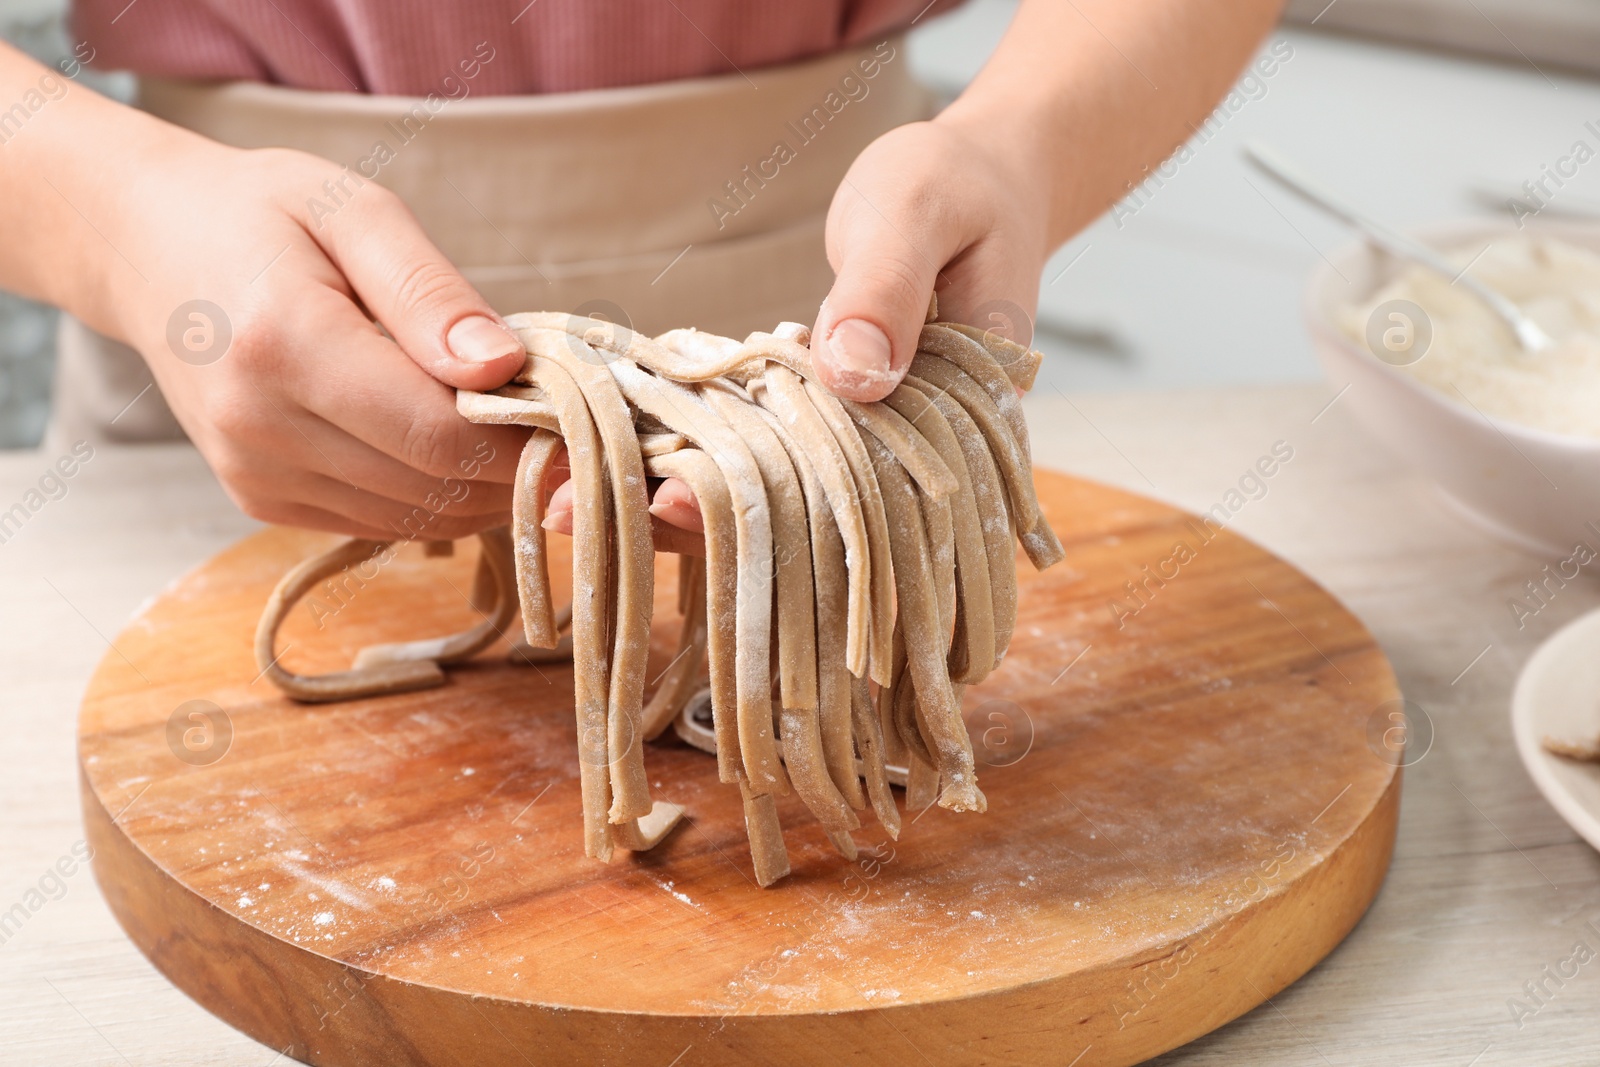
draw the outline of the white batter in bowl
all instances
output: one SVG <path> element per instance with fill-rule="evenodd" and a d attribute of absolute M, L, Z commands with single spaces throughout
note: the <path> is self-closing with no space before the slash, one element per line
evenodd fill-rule
<path fill-rule="evenodd" d="M 1454 264 L 1513 300 L 1558 343 L 1535 357 L 1523 351 L 1508 326 L 1479 299 L 1450 279 L 1420 266 L 1409 266 L 1373 296 L 1342 308 L 1340 322 L 1350 340 L 1375 348 L 1379 358 L 1401 365 L 1408 374 L 1452 400 L 1462 401 L 1490 416 L 1551 432 L 1600 439 L 1600 254 L 1550 235 L 1523 233 L 1486 243 L 1478 240 L 1443 252 Z M 1416 305 L 1428 317 L 1426 324 L 1410 322 L 1395 306 L 1403 301 Z M 1413 330 L 1427 334 L 1425 348 Z"/>
<path fill-rule="evenodd" d="M 1314 272 L 1305 295 L 1305 314 L 1320 362 L 1358 418 L 1391 451 L 1429 476 L 1451 504 L 1495 534 L 1549 557 L 1568 558 L 1578 543 L 1600 544 L 1600 225 L 1566 222 L 1516 228 L 1512 221 L 1478 220 L 1422 227 L 1413 234 L 1435 248 L 1460 254 L 1477 277 L 1507 293 L 1562 342 L 1554 352 L 1528 357 L 1517 351 L 1508 330 L 1469 294 L 1359 242 L 1342 248 Z"/>

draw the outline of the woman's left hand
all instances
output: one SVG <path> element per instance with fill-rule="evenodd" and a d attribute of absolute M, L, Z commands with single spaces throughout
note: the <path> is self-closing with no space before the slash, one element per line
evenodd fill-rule
<path fill-rule="evenodd" d="M 859 401 L 882 400 L 901 382 L 913 357 L 932 294 L 938 294 L 938 318 L 992 330 L 1019 344 L 1030 343 L 1040 275 L 1048 255 L 1049 194 L 1042 167 L 1031 166 L 1020 145 L 987 142 L 979 132 L 942 118 L 899 127 L 878 138 L 855 160 L 834 197 L 826 225 L 826 248 L 837 277 L 813 328 L 812 358 L 821 382 L 834 394 Z"/>
<path fill-rule="evenodd" d="M 1075 0 L 1022 0 L 997 50 L 965 91 L 935 119 L 895 128 L 874 141 L 852 164 L 833 199 L 826 226 L 826 251 L 837 277 L 812 329 L 812 357 L 819 379 L 834 394 L 861 401 L 881 400 L 895 389 L 910 365 L 932 294 L 938 294 L 938 319 L 975 325 L 1022 344 L 1030 344 L 1040 276 L 1050 252 L 1122 197 L 1143 174 L 1188 140 L 1224 96 L 1278 17 L 1283 0 Z M 699 529 L 697 509 L 686 485 L 670 479 L 655 494 L 652 510 L 657 519 L 684 530 Z M 560 529 L 563 492 L 556 492 L 550 525 Z M 1159 71 L 1160 87 L 1146 72 Z"/>
<path fill-rule="evenodd" d="M 954 124 L 936 120 L 899 127 L 878 138 L 857 158 L 835 194 L 826 224 L 826 247 L 837 278 L 813 328 L 812 359 L 822 384 L 838 396 L 860 401 L 880 400 L 893 391 L 912 361 L 932 294 L 937 292 L 940 319 L 978 325 L 1024 345 L 1030 342 L 1040 274 L 1047 256 L 1047 196 L 1014 148 L 1001 152 Z M 661 546 L 660 523 L 699 535 L 703 528 L 692 491 L 678 479 L 668 479 L 655 491 L 651 506 Z M 549 503 L 545 527 L 559 533 L 571 532 L 572 488 L 563 471 Z"/>

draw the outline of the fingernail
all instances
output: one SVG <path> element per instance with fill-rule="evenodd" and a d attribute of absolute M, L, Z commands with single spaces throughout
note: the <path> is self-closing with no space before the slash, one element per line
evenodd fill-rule
<path fill-rule="evenodd" d="M 454 357 L 469 363 L 485 363 L 523 351 L 522 343 L 504 327 L 486 316 L 476 315 L 461 320 L 452 326 L 447 335 L 447 344 Z"/>
<path fill-rule="evenodd" d="M 664 489 L 658 491 L 655 498 L 648 507 L 650 514 L 670 525 L 692 532 L 704 533 L 704 523 L 696 497 L 686 485 L 677 483 L 675 496 Z"/>
<path fill-rule="evenodd" d="M 847 319 L 836 324 L 827 336 L 826 343 L 835 364 L 839 369 L 868 378 L 882 378 L 890 373 L 890 343 L 883 331 L 872 323 L 857 319 Z"/>

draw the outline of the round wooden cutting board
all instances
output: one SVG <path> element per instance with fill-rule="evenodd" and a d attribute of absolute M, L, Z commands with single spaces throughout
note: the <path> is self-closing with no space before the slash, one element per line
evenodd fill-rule
<path fill-rule="evenodd" d="M 1022 560 L 1020 619 L 1006 664 L 965 697 L 988 813 L 907 812 L 898 842 L 864 813 L 857 861 L 841 859 L 793 796 L 780 802 L 794 873 L 768 890 L 754 884 L 737 790 L 717 783 L 713 759 L 672 739 L 650 745 L 646 760 L 656 795 L 686 806 L 688 818 L 656 851 L 599 864 L 583 856 L 569 667 L 510 666 L 501 646 L 430 691 L 331 705 L 295 705 L 259 677 L 250 651 L 254 624 L 271 586 L 330 538 L 275 528 L 237 544 L 167 590 L 121 634 L 90 685 L 79 725 L 84 810 L 100 887 L 129 936 L 171 980 L 214 1014 L 289 1056 L 321 1065 L 402 1065 L 1015 1064 L 1128 1065 L 1190 1040 L 1245 1012 L 1307 971 L 1349 932 L 1378 891 L 1393 849 L 1402 761 L 1388 749 L 1398 694 L 1389 665 L 1364 627 L 1313 581 L 1260 548 L 1165 505 L 1094 484 L 1040 471 L 1039 498 L 1068 551 L 1064 564 L 1038 575 Z M 370 582 L 349 581 L 297 608 L 279 643 L 294 670 L 334 669 L 365 644 L 445 632 L 474 617 L 468 604 L 474 551 L 433 559 L 410 547 Z M 660 560 L 651 677 L 668 663 L 677 626 L 674 564 Z"/>

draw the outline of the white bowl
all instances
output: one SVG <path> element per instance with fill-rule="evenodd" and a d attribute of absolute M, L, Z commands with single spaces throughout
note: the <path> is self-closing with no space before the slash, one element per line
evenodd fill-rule
<path fill-rule="evenodd" d="M 1486 416 L 1466 404 L 1440 394 L 1379 359 L 1339 328 L 1336 317 L 1341 306 L 1366 300 L 1404 268 L 1404 264 L 1360 241 L 1340 248 L 1313 272 L 1305 293 L 1304 312 L 1318 358 L 1336 389 L 1350 386 L 1338 402 L 1349 406 L 1365 428 L 1395 455 L 1430 477 L 1447 501 L 1492 534 L 1545 556 L 1567 558 L 1578 542 L 1600 543 L 1600 440 L 1551 433 Z M 1447 249 L 1509 238 L 1518 232 L 1512 221 L 1474 220 L 1432 225 L 1413 231 L 1413 235 L 1433 247 Z M 1566 221 L 1526 226 L 1523 232 L 1551 236 L 1600 253 L 1600 225 Z"/>

